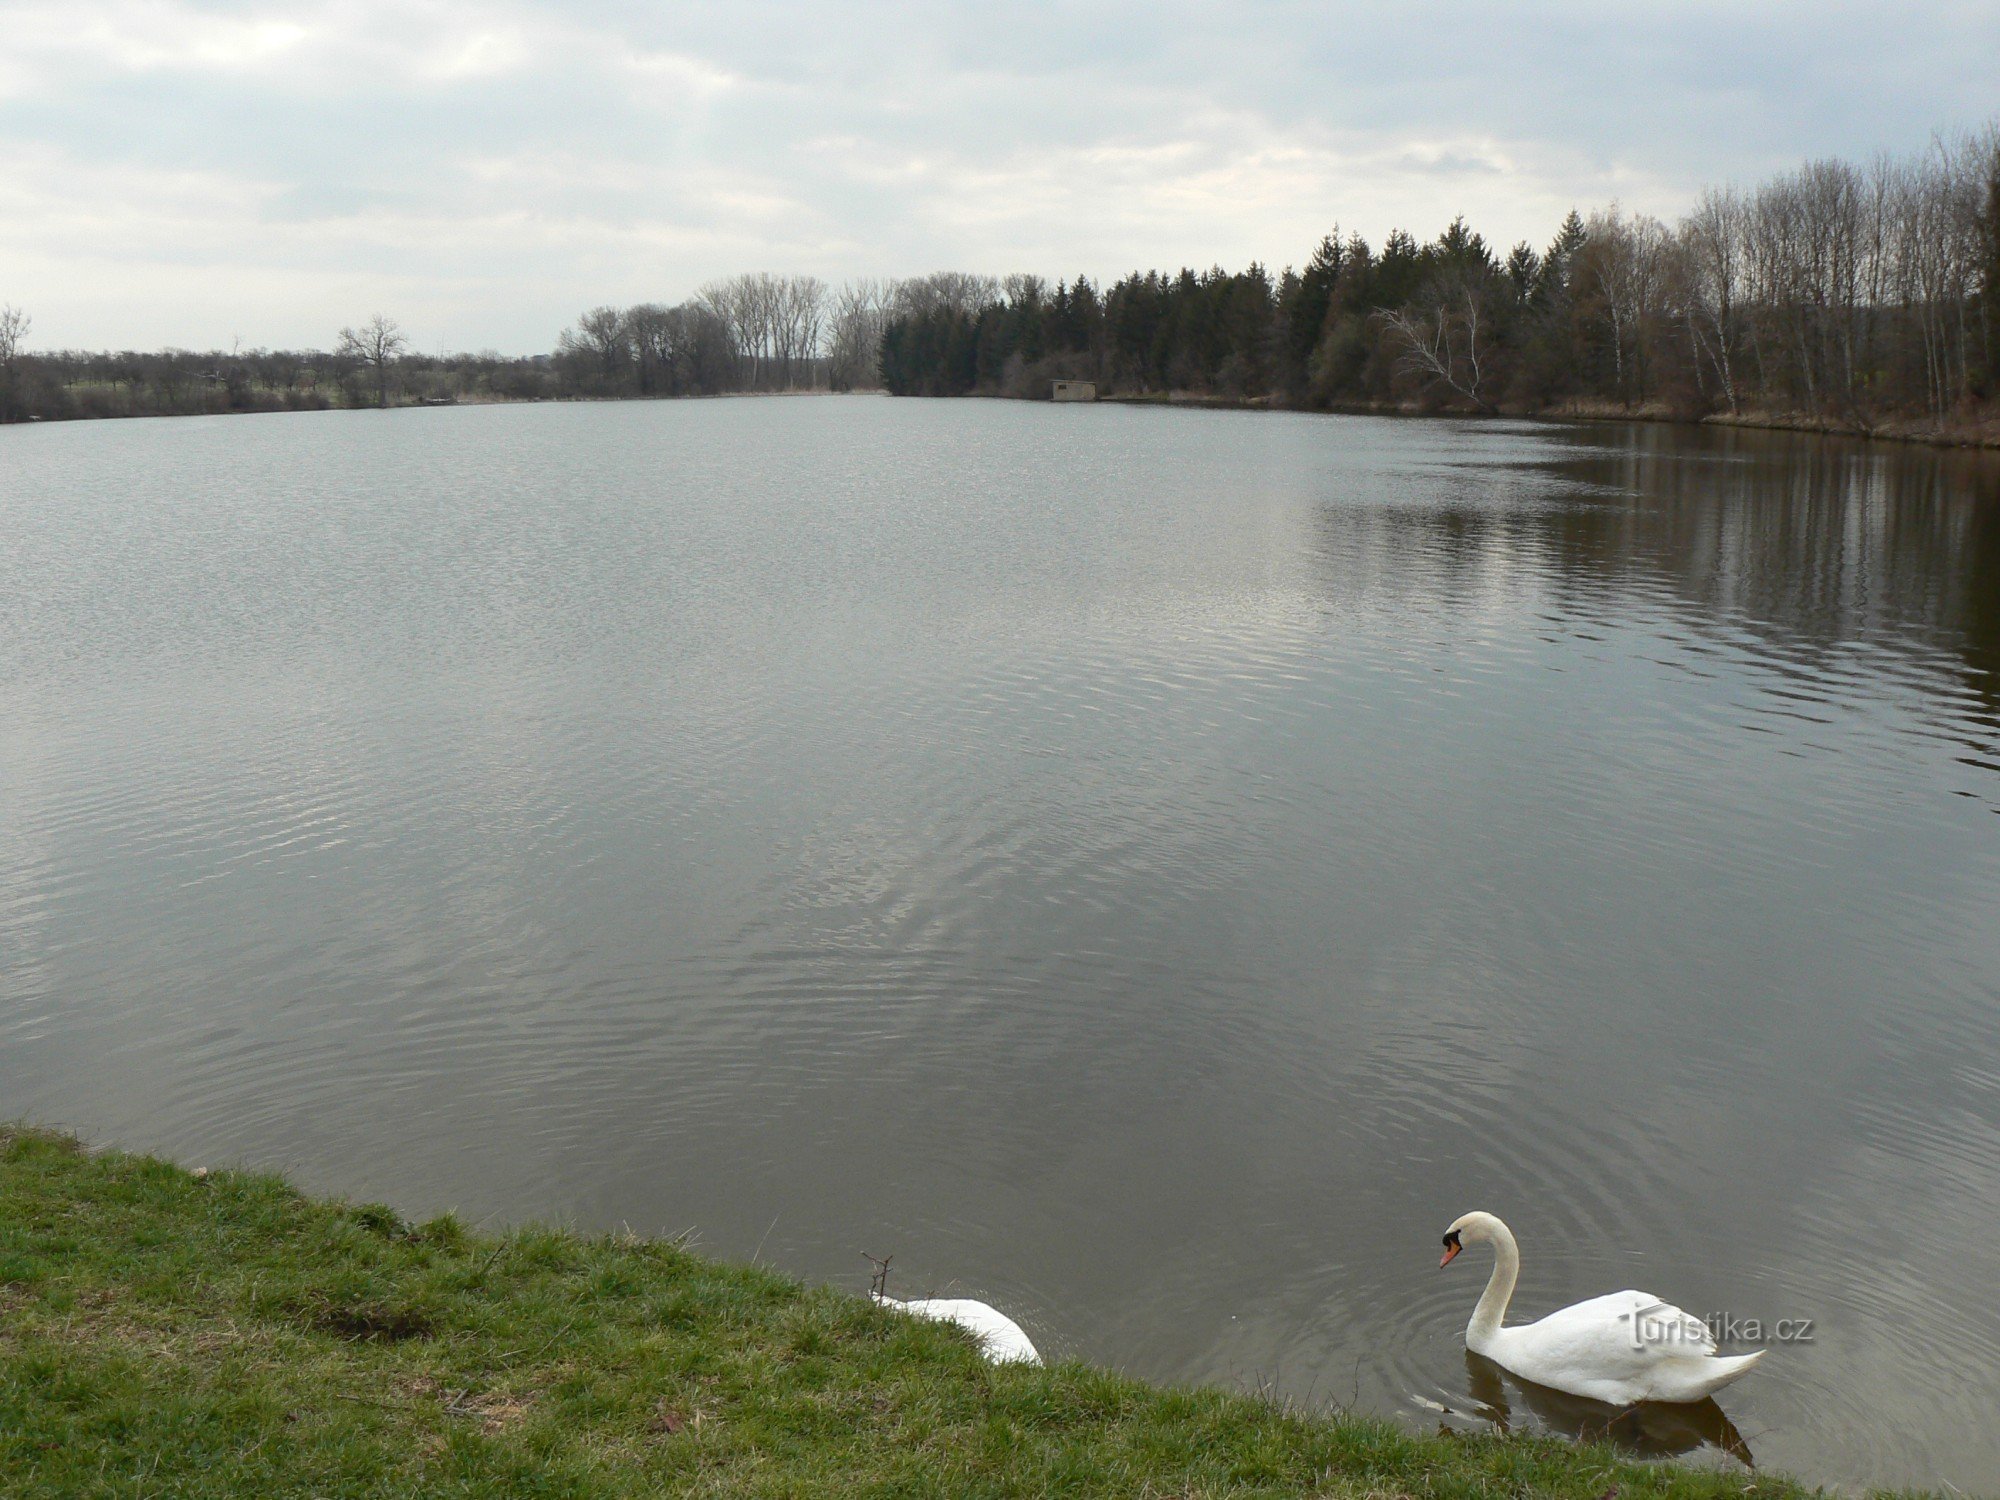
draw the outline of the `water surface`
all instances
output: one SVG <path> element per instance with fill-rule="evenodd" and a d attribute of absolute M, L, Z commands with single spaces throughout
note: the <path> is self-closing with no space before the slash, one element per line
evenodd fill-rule
<path fill-rule="evenodd" d="M 1824 1480 L 1990 1485 L 2000 1466 L 2000 1235 L 2000 474 L 1989 459 L 1788 436 L 850 398 L 527 407 L 99 423 L 0 432 L 0 1108 L 195 1163 L 249 1162 L 408 1210 L 668 1232 L 860 1289 L 872 1254 L 894 1256 L 892 1291 L 977 1294 L 1013 1311 L 1045 1348 L 1165 1379 L 1225 1382 L 1467 1425 L 1587 1426 L 1595 1417 L 1467 1361 L 1460 1339 L 1485 1263 L 1435 1268 L 1443 1225 L 1473 1206 L 1502 1213 L 1525 1244 L 1519 1314 L 1635 1284 L 1699 1312 L 1816 1323 L 1721 1402 L 1755 1460 Z M 1619 1436 L 1732 1463 L 1719 1412 Z"/>

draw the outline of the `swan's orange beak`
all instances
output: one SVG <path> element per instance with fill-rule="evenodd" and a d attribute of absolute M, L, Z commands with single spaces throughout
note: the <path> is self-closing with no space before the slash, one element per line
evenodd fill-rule
<path fill-rule="evenodd" d="M 1439 1264 L 1441 1268 L 1448 1265 L 1461 1251 L 1462 1245 L 1454 1241 L 1447 1244 Z"/>

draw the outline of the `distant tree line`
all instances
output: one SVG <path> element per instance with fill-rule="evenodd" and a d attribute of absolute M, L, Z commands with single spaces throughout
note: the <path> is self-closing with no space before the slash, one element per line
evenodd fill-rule
<path fill-rule="evenodd" d="M 26 345 L 33 325 L 25 312 L 0 305 L 0 421 L 315 409 L 465 401 L 687 396 L 759 391 L 880 389 L 877 359 L 883 327 L 893 311 L 930 305 L 905 299 L 897 284 L 863 280 L 832 289 L 820 279 L 759 273 L 710 284 L 689 302 L 592 308 L 560 334 L 553 353 L 509 358 L 496 353 L 433 355 L 416 352 L 402 327 L 383 313 L 340 333 L 330 350 L 130 351 L 31 351 Z"/>
<path fill-rule="evenodd" d="M 633 396 L 719 394 L 724 392 L 881 389 L 879 358 L 885 330 L 893 323 L 943 306 L 975 308 L 1001 285 L 990 279 L 949 272 L 907 281 L 856 280 L 834 289 L 816 277 L 756 273 L 708 284 L 692 300 L 671 308 L 648 303 L 624 309 L 604 305 L 590 311 L 560 337 L 553 372 L 560 393 Z"/>
<path fill-rule="evenodd" d="M 689 396 L 751 391 L 886 389 L 897 394 L 1047 396 L 1055 378 L 1092 379 L 1105 394 L 1222 399 L 1317 409 L 1354 405 L 1479 412 L 1574 410 L 1770 415 L 1867 430 L 1893 424 L 1935 430 L 1973 422 L 2000 406 L 2000 126 L 1904 160 L 1818 161 L 1752 188 L 1709 190 L 1677 225 L 1616 209 L 1569 215 L 1545 249 L 1520 243 L 1503 256 L 1460 218 L 1427 243 L 1399 229 L 1375 247 L 1358 235 L 1328 234 L 1300 268 L 1133 273 L 1113 284 L 951 273 L 831 287 L 816 277 L 749 274 L 706 285 L 690 301 L 589 309 L 544 356 L 424 355 L 386 315 L 341 332 L 330 351 L 33 351 L 27 313 L 0 304 L 0 420 L 500 400 Z"/>
<path fill-rule="evenodd" d="M 542 399 L 558 393 L 550 356 L 511 358 L 492 353 L 436 356 L 413 352 L 396 322 L 380 315 L 358 329 L 343 330 L 332 351 L 245 349 L 222 351 L 30 351 L 24 346 L 30 320 L 10 308 L 0 308 L 0 421 L 312 410 L 467 399 Z M 19 320 L 14 338 L 4 336 L 9 314 Z"/>
<path fill-rule="evenodd" d="M 1897 417 L 1935 428 L 2000 395 L 2000 133 L 1990 129 L 1907 160 L 1817 161 L 1751 189 L 1710 190 L 1678 225 L 1610 209 L 1584 217 L 1573 211 L 1544 250 L 1521 243 L 1502 256 L 1460 218 L 1427 244 L 1399 230 L 1376 248 L 1359 236 L 1327 235 L 1301 269 L 1131 274 L 1101 291 L 1089 281 L 967 281 L 951 296 L 901 310 L 885 324 L 879 367 L 887 388 L 896 394 L 1045 396 L 1054 378 L 1094 379 L 1107 394 L 1177 394 L 1313 408 L 1370 405 L 1473 411 L 1591 409 L 1787 414 L 1863 429 Z"/>
<path fill-rule="evenodd" d="M 1003 283 L 951 272 L 900 282 L 863 279 L 834 288 L 815 277 L 756 273 L 711 283 L 685 303 L 595 307 L 562 332 L 552 353 L 510 358 L 496 353 L 433 355 L 415 351 L 403 327 L 383 313 L 341 332 L 329 350 L 131 351 L 31 351 L 26 346 L 32 323 L 22 311 L 0 306 L 0 421 L 315 409 L 451 402 L 695 396 L 747 392 L 880 390 L 879 359 L 885 328 L 893 321 L 945 306 L 974 307 Z"/>

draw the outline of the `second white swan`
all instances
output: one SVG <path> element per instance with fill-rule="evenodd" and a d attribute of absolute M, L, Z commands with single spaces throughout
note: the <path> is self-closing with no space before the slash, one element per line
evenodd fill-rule
<path fill-rule="evenodd" d="M 1441 1267 L 1450 1263 L 1467 1244 L 1493 1243 L 1496 1263 L 1466 1330 L 1466 1346 L 1522 1378 L 1565 1392 L 1621 1406 L 1644 1401 L 1699 1402 L 1749 1372 L 1765 1351 L 1723 1357 L 1704 1322 L 1648 1293 L 1628 1289 L 1571 1305 L 1530 1324 L 1506 1327 L 1502 1323 L 1519 1275 L 1519 1250 L 1512 1232 L 1496 1215 L 1474 1211 L 1455 1220 L 1444 1234 Z"/>
<path fill-rule="evenodd" d="M 922 1299 L 903 1301 L 881 1296 L 881 1305 L 928 1320 L 954 1323 L 971 1333 L 985 1359 L 994 1364 L 1019 1363 L 1037 1365 L 1042 1363 L 1039 1353 L 1019 1324 L 988 1304 L 972 1299 Z"/>

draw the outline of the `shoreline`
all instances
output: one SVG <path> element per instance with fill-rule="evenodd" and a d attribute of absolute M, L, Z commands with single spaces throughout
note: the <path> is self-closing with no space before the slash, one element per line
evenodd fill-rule
<path fill-rule="evenodd" d="M 1291 406 L 1266 398 L 1231 398 L 1184 393 L 1108 394 L 1096 398 L 1099 404 L 1453 420 L 1622 423 L 1782 432 L 1876 442 L 1889 442 L 1977 452 L 2000 450 L 2000 412 L 1970 428 L 1934 430 L 1908 424 L 1844 425 L 1823 418 L 1781 412 L 1685 414 L 1654 406 L 1625 410 L 1612 405 L 1572 403 L 1534 410 L 1503 408 L 1490 412 L 1428 408 L 1402 403 L 1336 403 L 1326 407 Z"/>
<path fill-rule="evenodd" d="M 360 412 L 580 404 L 614 404 L 678 401 L 698 402 L 743 398 L 819 397 L 844 394 L 817 388 L 790 390 L 750 390 L 669 396 L 655 395 L 576 395 L 520 397 L 481 392 L 452 398 L 394 401 L 385 407 L 370 404 L 352 405 L 328 402 L 268 403 L 241 407 L 201 408 L 179 411 L 121 411 L 50 417 L 35 415 L 13 420 L 0 420 L 0 432 L 9 428 L 62 427 L 101 422 L 164 420 L 194 417 L 223 417 L 321 414 L 331 412 Z M 853 392 L 866 395 L 886 395 L 877 390 Z"/>
<path fill-rule="evenodd" d="M 67 1134 L 15 1125 L 0 1133 L 0 1489 L 13 1496 L 198 1492 L 208 1495 L 813 1493 L 1313 1495 L 1353 1500 L 1508 1492 L 1594 1500 L 1609 1494 L 1676 1500 L 1804 1500 L 1811 1490 L 1768 1472 L 1645 1461 L 1551 1437 L 1418 1432 L 1390 1419 L 1299 1408 L 1223 1389 L 1160 1387 L 1070 1360 L 1048 1367 L 988 1365 L 961 1330 L 886 1311 L 862 1296 L 692 1254 L 681 1243 L 529 1225 L 493 1234 L 469 1230 L 449 1214 L 415 1225 L 383 1206 L 308 1197 L 272 1174 L 179 1168 L 148 1156 L 90 1150 Z"/>
<path fill-rule="evenodd" d="M 1982 417 L 1969 427 L 1936 430 L 1893 419 L 1869 428 L 1796 413 L 1777 412 L 1685 414 L 1653 405 L 1627 410 L 1599 403 L 1575 402 L 1534 410 L 1503 408 L 1491 412 L 1424 408 L 1415 404 L 1343 402 L 1324 407 L 1290 406 L 1266 397 L 1231 397 L 1182 392 L 1101 395 L 1086 404 L 1465 421 L 1511 420 L 1547 423 L 1649 424 L 1777 432 L 1973 452 L 2000 451 L 2000 410 Z M 817 388 L 780 391 L 748 391 L 682 396 L 610 395 L 515 397 L 481 393 L 447 401 L 392 402 L 389 407 L 332 405 L 268 405 L 240 409 L 113 413 L 0 422 L 0 429 L 193 417 L 283 415 L 337 411 L 440 410 L 456 407 L 527 406 L 843 396 L 888 397 L 881 388 L 838 392 Z M 890 398 L 906 400 L 990 400 L 1050 404 L 1040 398 L 975 392 L 962 396 L 923 396 Z"/>

